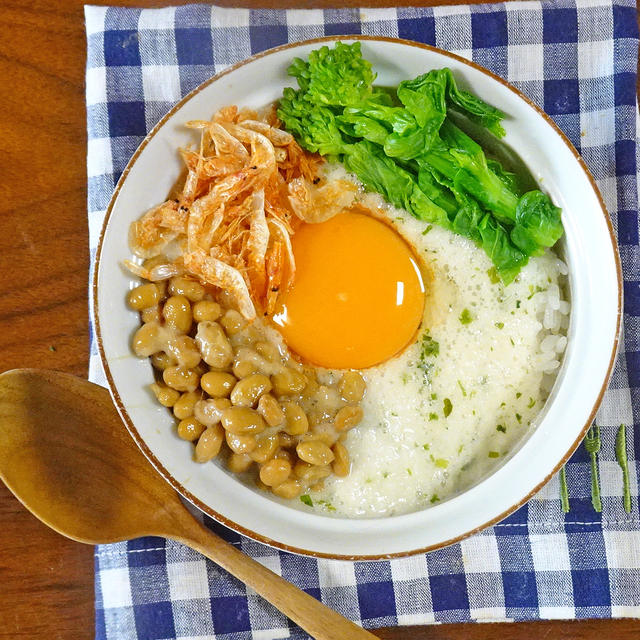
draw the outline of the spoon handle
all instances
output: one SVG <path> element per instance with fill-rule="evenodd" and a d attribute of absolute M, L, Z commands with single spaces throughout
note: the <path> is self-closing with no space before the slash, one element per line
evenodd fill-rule
<path fill-rule="evenodd" d="M 183 529 L 180 534 L 166 533 L 164 537 L 169 537 L 194 549 L 207 557 L 254 590 L 317 640 L 373 640 L 378 638 L 339 614 L 240 551 L 195 521 L 187 529 Z"/>

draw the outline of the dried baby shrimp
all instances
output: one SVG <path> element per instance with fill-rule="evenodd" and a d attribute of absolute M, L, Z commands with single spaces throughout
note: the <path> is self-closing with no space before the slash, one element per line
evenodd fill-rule
<path fill-rule="evenodd" d="M 185 275 L 230 294 L 242 315 L 249 320 L 274 309 L 279 293 L 290 286 L 295 275 L 295 264 L 290 237 L 299 223 L 313 218 L 302 203 L 305 187 L 312 195 L 306 204 L 307 209 L 318 203 L 318 169 L 321 159 L 304 151 L 290 134 L 281 129 L 273 108 L 260 116 L 255 112 L 231 106 L 219 110 L 210 121 L 198 120 L 187 122 L 188 127 L 201 133 L 198 148 L 179 150 L 186 169 L 184 178 L 172 192 L 173 198 L 153 208 L 131 225 L 129 238 L 132 251 L 140 258 L 149 259 L 164 255 L 179 256 L 173 260 L 165 259 L 149 268 L 125 260 L 125 265 L 136 275 L 155 282 L 178 276 Z M 344 201 L 334 192 L 329 197 Z"/>
<path fill-rule="evenodd" d="M 288 185 L 290 205 L 297 217 L 306 223 L 321 223 L 331 218 L 343 210 L 348 208 L 354 204 L 357 188 L 355 184 L 343 180 L 339 180 L 318 184 L 301 177 L 291 180 Z"/>

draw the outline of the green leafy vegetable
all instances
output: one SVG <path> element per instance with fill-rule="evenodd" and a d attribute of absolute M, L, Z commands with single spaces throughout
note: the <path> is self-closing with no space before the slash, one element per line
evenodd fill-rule
<path fill-rule="evenodd" d="M 448 101 L 455 111 L 461 111 L 473 121 L 478 123 L 493 133 L 496 137 L 500 138 L 504 136 L 505 132 L 500 122 L 504 119 L 505 115 L 502 111 L 486 103 L 471 93 L 458 89 L 451 70 L 446 68 L 439 71 L 446 78 L 447 84 L 447 93 Z"/>
<path fill-rule="evenodd" d="M 375 74 L 370 63 L 362 57 L 360 43 L 345 44 L 338 41 L 333 49 L 325 46 L 310 53 L 307 61 L 296 58 L 287 71 L 298 81 L 298 89 L 284 89 L 277 113 L 284 125 L 307 150 L 336 159 L 359 178 L 367 189 L 380 193 L 387 201 L 429 224 L 436 224 L 468 238 L 483 248 L 495 266 L 488 274 L 492 282 L 511 283 L 531 256 L 540 255 L 562 236 L 561 211 L 539 190 L 521 192 L 515 175 L 486 153 L 482 146 L 462 129 L 488 132 L 499 138 L 506 134 L 501 123 L 506 114 L 459 87 L 450 69 L 434 69 L 411 80 L 404 81 L 393 91 L 374 87 Z"/>
<path fill-rule="evenodd" d="M 376 76 L 371 67 L 370 63 L 361 57 L 359 41 L 350 46 L 338 41 L 334 49 L 325 46 L 311 52 L 307 61 L 296 58 L 288 70 L 289 74 L 297 78 L 300 87 L 308 96 L 310 101 L 330 106 L 346 106 L 359 103 L 372 93 L 372 84 Z"/>
<path fill-rule="evenodd" d="M 516 223 L 511 232 L 510 236 L 515 245 L 528 255 L 542 255 L 544 247 L 551 247 L 562 236 L 563 230 L 560 214 L 561 210 L 552 203 L 547 195 L 539 191 L 532 191 L 523 195 L 519 201 L 516 210 Z"/>
<path fill-rule="evenodd" d="M 441 173 L 452 182 L 455 190 L 465 192 L 477 199 L 480 204 L 493 212 L 502 222 L 511 222 L 515 220 L 518 197 L 488 166 L 486 157 L 481 147 L 447 118 L 442 126 L 440 133 L 444 146 L 427 152 L 421 157 L 421 161 Z"/>

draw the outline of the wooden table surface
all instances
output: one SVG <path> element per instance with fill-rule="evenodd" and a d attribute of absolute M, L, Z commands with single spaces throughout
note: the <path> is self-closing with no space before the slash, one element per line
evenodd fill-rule
<path fill-rule="evenodd" d="M 0 117 L 0 162 L 1 174 L 0 223 L 0 371 L 23 366 L 57 369 L 86 377 L 88 357 L 88 318 L 87 301 L 88 235 L 86 215 L 86 130 L 84 92 L 85 41 L 82 2 L 77 0 L 44 1 L 3 0 L 0 6 L 0 75 L 4 87 Z M 60 537 L 30 515 L 0 483 L 0 639 L 23 640 L 79 640 L 94 637 L 93 549 Z M 399 638 L 453 640 L 541 638 L 599 640 L 606 635 L 622 640 L 640 637 L 640 620 L 557 622 L 498 625 L 449 625 L 378 630 L 377 634 L 384 639 Z M 218 4 L 252 6 L 301 6 L 296 0 L 245 0 Z M 304 6 L 358 5 L 387 6 L 391 0 L 359 2 L 352 0 L 316 0 Z M 139 6 L 146 3 L 116 0 L 105 4 Z"/>

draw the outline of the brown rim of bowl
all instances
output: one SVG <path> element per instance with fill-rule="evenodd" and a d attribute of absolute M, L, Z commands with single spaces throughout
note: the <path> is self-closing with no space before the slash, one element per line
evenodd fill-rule
<path fill-rule="evenodd" d="M 93 301 L 93 319 L 99 352 L 114 403 L 129 432 L 150 462 L 173 488 L 203 512 L 222 524 L 252 539 L 287 552 L 319 558 L 360 561 L 367 560 L 380 560 L 405 557 L 436 550 L 460 541 L 502 520 L 528 501 L 563 466 L 579 445 L 594 419 L 608 384 L 614 365 L 619 343 L 622 314 L 622 270 L 617 242 L 609 215 L 594 179 L 583 160 L 567 137 L 546 113 L 527 97 L 503 79 L 481 66 L 460 56 L 432 46 L 398 38 L 360 35 L 343 35 L 322 37 L 284 45 L 261 52 L 233 65 L 202 83 L 183 98 L 154 126 L 141 143 L 126 166 L 115 188 L 107 209 L 101 231 L 97 250 L 92 287 Z M 97 287 L 100 260 L 105 232 L 116 200 L 127 176 L 143 149 L 170 117 L 195 95 L 222 77 L 251 62 L 274 53 L 304 45 L 338 41 L 339 40 L 353 40 L 389 42 L 436 52 L 477 70 L 503 85 L 534 109 L 557 133 L 571 152 L 587 177 L 599 201 L 607 226 L 614 254 L 618 283 L 618 305 L 615 337 L 609 363 L 602 386 L 594 404 L 588 420 L 573 444 L 548 475 L 542 480 L 521 500 L 487 522 L 459 536 L 422 548 L 389 554 L 367 555 L 346 555 L 321 553 L 295 547 L 273 540 L 245 528 L 230 520 L 203 503 L 175 480 L 154 455 L 136 429 L 123 404 L 111 374 L 104 352 L 99 321 Z"/>

